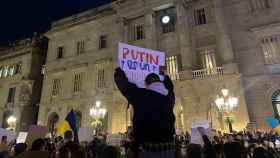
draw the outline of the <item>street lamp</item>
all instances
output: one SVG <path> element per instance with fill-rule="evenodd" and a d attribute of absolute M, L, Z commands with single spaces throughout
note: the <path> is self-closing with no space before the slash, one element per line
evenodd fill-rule
<path fill-rule="evenodd" d="M 99 132 L 99 128 L 102 128 L 102 121 L 100 120 L 104 119 L 105 115 L 106 115 L 107 111 L 106 109 L 101 107 L 101 103 L 100 101 L 96 101 L 95 106 L 94 105 L 91 109 L 90 107 L 90 115 L 94 120 L 94 122 L 92 123 L 94 123 L 96 127 L 95 126 L 96 130 L 96 135 L 98 130 Z"/>
<path fill-rule="evenodd" d="M 9 116 L 7 120 L 8 126 L 9 124 L 9 129 L 15 129 L 17 118 L 14 116 Z"/>
<path fill-rule="evenodd" d="M 222 95 L 218 95 L 215 101 L 215 103 L 217 107 L 222 114 L 224 117 L 225 115 L 225 120 L 228 124 L 229 130 L 231 132 L 233 132 L 232 125 L 232 120 L 233 122 L 231 115 L 233 111 L 238 105 L 238 98 L 233 96 L 229 95 L 229 90 L 227 89 L 222 89 L 221 92 Z"/>
<path fill-rule="evenodd" d="M 166 15 L 161 18 L 161 22 L 164 24 L 168 24 L 169 23 L 171 19 L 169 15 Z"/>

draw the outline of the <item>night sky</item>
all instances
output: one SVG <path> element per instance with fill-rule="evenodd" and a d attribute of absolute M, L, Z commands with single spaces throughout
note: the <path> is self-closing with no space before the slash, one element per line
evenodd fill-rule
<path fill-rule="evenodd" d="M 110 2 L 112 0 L 2 0 L 0 6 L 0 20 L 1 18 L 0 27 L 0 46 L 5 45 L 16 40 L 21 39 L 32 36 L 33 32 L 46 32 L 50 26 L 51 22 L 58 19 L 69 16 L 73 14 L 93 8 Z"/>

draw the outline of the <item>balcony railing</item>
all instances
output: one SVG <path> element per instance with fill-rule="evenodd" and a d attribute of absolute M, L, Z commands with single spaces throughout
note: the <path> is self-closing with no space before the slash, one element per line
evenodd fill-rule
<path fill-rule="evenodd" d="M 192 72 L 192 78 L 195 79 L 213 78 L 219 77 L 223 75 L 224 73 L 223 68 L 221 67 L 215 67 L 217 68 L 210 69 L 206 69 L 196 70 Z"/>

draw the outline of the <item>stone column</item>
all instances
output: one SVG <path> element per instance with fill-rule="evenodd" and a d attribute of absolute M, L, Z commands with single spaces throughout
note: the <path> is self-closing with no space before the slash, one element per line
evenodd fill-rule
<path fill-rule="evenodd" d="M 129 30 L 127 20 L 123 17 L 118 17 L 116 23 L 118 27 L 117 30 L 118 28 L 118 37 L 115 39 L 120 42 L 127 43 L 128 41 L 128 28 Z M 116 52 L 112 52 L 113 54 L 112 53 L 113 59 L 113 61 L 118 61 L 117 59 L 118 57 L 118 53 Z M 118 48 L 118 43 L 115 43 L 115 48 Z M 117 63 L 115 62 L 114 63 L 113 67 L 116 67 Z"/>
<path fill-rule="evenodd" d="M 145 15 L 145 35 L 146 47 L 151 49 L 155 49 L 155 51 L 158 47 L 158 44 L 156 36 L 156 22 L 155 15 L 154 11 L 148 11 L 148 14 Z"/>
<path fill-rule="evenodd" d="M 191 35 L 190 28 L 191 30 L 188 20 L 188 18 L 186 18 L 186 15 L 189 15 L 183 5 L 181 1 L 177 1 L 176 3 L 177 21 L 177 25 L 176 30 L 179 38 L 180 46 L 180 51 L 182 63 L 182 66 L 183 70 L 191 70 L 194 64 L 195 54 L 196 53 L 192 50 L 191 39 Z"/>
<path fill-rule="evenodd" d="M 234 58 L 234 56 L 231 41 L 227 28 L 227 26 L 225 23 L 224 15 L 225 13 L 222 8 L 223 6 L 222 1 L 224 0 L 214 0 L 215 18 L 216 19 L 217 31 L 218 52 L 223 64 L 228 64 L 233 62 Z"/>
<path fill-rule="evenodd" d="M 3 123 L 2 125 L 3 121 L 4 113 L 5 108 L 4 107 L 0 107 L 0 124 L 1 126 L 0 127 L 3 127 Z"/>

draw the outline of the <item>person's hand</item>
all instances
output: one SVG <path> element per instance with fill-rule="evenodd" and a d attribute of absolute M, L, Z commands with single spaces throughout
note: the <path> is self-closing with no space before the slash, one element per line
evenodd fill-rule
<path fill-rule="evenodd" d="M 205 128 L 201 127 L 198 127 L 197 129 L 201 136 L 202 136 L 206 135 L 206 131 Z"/>
<path fill-rule="evenodd" d="M 166 66 L 160 66 L 159 69 L 159 74 L 164 76 L 166 73 Z"/>

